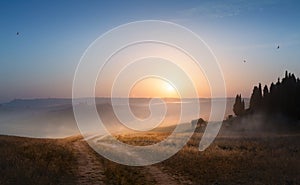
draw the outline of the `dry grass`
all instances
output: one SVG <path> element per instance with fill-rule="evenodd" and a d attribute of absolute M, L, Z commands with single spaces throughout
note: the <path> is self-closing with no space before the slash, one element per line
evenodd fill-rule
<path fill-rule="evenodd" d="M 176 174 L 180 174 L 189 179 L 194 184 L 268 184 L 300 184 L 300 135 L 272 135 L 264 137 L 261 136 L 257 137 L 223 137 L 219 136 L 210 147 L 203 152 L 198 151 L 198 147 L 202 134 L 196 132 L 185 147 L 172 157 L 158 165 L 168 173 L 176 178 Z M 155 143 L 166 136 L 161 133 L 152 133 L 148 135 L 146 134 L 140 137 L 137 135 L 123 135 L 117 138 L 125 142 L 134 145 L 147 145 Z"/>
<path fill-rule="evenodd" d="M 136 133 L 126 134 L 114 136 L 117 139 L 127 144 L 133 145 L 136 146 L 145 146 L 155 144 L 165 139 L 169 136 L 169 133 L 157 132 L 146 132 L 142 133 Z"/>
<path fill-rule="evenodd" d="M 199 135 L 196 134 L 186 146 L 181 151 L 171 158 L 163 162 L 161 165 L 166 166 L 173 173 L 179 173 L 184 174 L 190 178 L 195 184 L 300 184 L 300 158 L 299 154 L 300 150 L 299 136 L 295 137 L 291 136 L 280 137 L 252 138 L 245 138 L 241 137 L 235 138 L 225 137 L 217 138 L 213 144 L 208 149 L 203 152 L 198 152 Z"/>
<path fill-rule="evenodd" d="M 111 185 L 148 185 L 155 184 L 155 180 L 148 174 L 144 172 L 142 167 L 135 167 L 118 164 L 103 158 L 102 159 L 104 165 L 105 183 Z"/>
<path fill-rule="evenodd" d="M 16 184 L 20 185 L 25 184 L 73 184 L 76 179 L 71 167 L 72 166 L 76 165 L 76 161 L 72 152 L 65 144 L 67 144 L 61 140 L 39 139 L 34 139 L 6 136 L 0 136 L 0 184 Z"/>
<path fill-rule="evenodd" d="M 103 157 L 98 154 L 93 150 L 89 147 L 89 151 L 86 152 L 91 154 L 89 155 L 95 155 L 102 165 L 100 166 L 103 166 L 104 178 L 103 180 L 105 184 L 114 185 L 148 185 L 155 184 L 155 182 L 151 176 L 144 171 L 142 167 L 127 166 L 113 162 Z M 83 142 L 85 141 L 80 141 Z M 88 143 L 83 143 L 86 144 Z"/>
<path fill-rule="evenodd" d="M 275 135 L 251 137 L 238 137 L 218 136 L 212 145 L 203 152 L 198 151 L 199 140 L 203 137 L 201 133 L 195 133 L 186 146 L 175 155 L 167 160 L 155 166 L 171 176 L 181 182 L 179 178 L 189 179 L 194 184 L 284 184 L 289 185 L 296 184 L 300 184 L 300 135 Z M 70 147 L 72 142 L 77 141 L 82 138 L 77 137 L 60 140 L 36 139 L 0 136 L 0 184 L 76 184 L 76 180 L 78 176 L 74 170 L 78 164 L 74 156 L 74 151 Z M 120 184 L 124 185 L 135 184 L 156 184 L 155 178 L 149 174 L 146 167 L 132 167 L 118 164 L 110 161 L 100 156 L 91 150 L 91 155 L 97 155 L 97 159 L 103 164 L 104 184 Z M 129 144 L 143 146 L 156 143 L 166 137 L 167 133 L 157 132 L 153 132 L 146 134 L 132 134 L 115 136 L 120 140 Z"/>
<path fill-rule="evenodd" d="M 72 143 L 83 138 L 76 136 L 60 140 L 44 139 L 36 139 L 20 137 L 6 136 L 0 136 L 0 184 L 14 184 L 18 185 L 45 184 L 51 184 L 55 185 L 60 184 L 79 184 L 77 180 L 81 177 L 77 170 L 78 166 L 77 159 L 74 151 L 77 148 L 72 148 Z M 98 155 L 91 149 L 86 155 L 96 155 L 96 157 L 103 165 L 104 177 L 103 182 L 110 185 L 155 184 L 153 178 L 143 171 L 141 167 L 132 167 L 118 164 L 108 160 Z"/>

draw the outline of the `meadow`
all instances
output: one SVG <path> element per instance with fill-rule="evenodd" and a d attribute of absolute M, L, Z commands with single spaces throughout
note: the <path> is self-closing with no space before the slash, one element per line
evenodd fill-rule
<path fill-rule="evenodd" d="M 198 149 L 199 141 L 204 133 L 196 132 L 185 146 L 176 154 L 170 158 L 160 163 L 149 166 L 141 167 L 135 167 L 118 164 L 110 161 L 95 153 L 80 136 L 75 136 L 62 139 L 36 139 L 6 136 L 0 136 L 0 159 L 1 171 L 0 184 L 125 184 L 238 184 L 284 184 L 288 185 L 295 184 L 300 184 L 300 156 L 299 158 L 300 146 L 299 141 L 300 135 L 296 133 L 286 134 L 282 134 L 266 133 L 262 135 L 252 136 L 248 136 L 242 133 L 231 136 L 219 134 L 215 141 L 205 151 L 201 152 Z M 124 134 L 115 136 L 121 141 L 133 145 L 138 145 L 142 146 L 156 143 L 165 138 L 167 134 L 166 132 L 157 131 L 141 134 Z"/>
<path fill-rule="evenodd" d="M 75 175 L 75 171 L 72 170 L 72 166 L 76 166 L 76 159 L 68 145 L 68 142 L 63 140 L 45 139 L 36 139 L 11 136 L 1 136 L 0 139 L 0 184 L 49 184 L 73 184 L 76 180 Z"/>

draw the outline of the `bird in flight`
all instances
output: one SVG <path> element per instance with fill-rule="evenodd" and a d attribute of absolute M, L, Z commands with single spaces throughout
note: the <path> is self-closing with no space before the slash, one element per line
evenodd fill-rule
<path fill-rule="evenodd" d="M 19 35 L 21 33 L 17 32 L 16 31 L 16 35 Z"/>
<path fill-rule="evenodd" d="M 278 49 L 281 47 L 278 45 L 277 48 Z"/>
<path fill-rule="evenodd" d="M 247 60 L 243 60 L 244 64 L 246 61 Z"/>

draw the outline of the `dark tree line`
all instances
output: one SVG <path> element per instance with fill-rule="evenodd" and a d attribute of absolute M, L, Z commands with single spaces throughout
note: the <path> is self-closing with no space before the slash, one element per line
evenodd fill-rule
<path fill-rule="evenodd" d="M 245 105 L 244 101 L 241 97 L 241 93 L 240 95 L 237 95 L 235 101 L 235 102 L 233 106 L 233 111 L 235 114 L 235 115 L 239 116 L 244 114 L 245 110 Z"/>
<path fill-rule="evenodd" d="M 262 90 L 261 84 L 254 87 L 250 100 L 249 108 L 245 110 L 244 102 L 241 97 L 241 95 L 237 95 L 233 109 L 234 113 L 238 116 L 245 114 L 261 113 L 265 113 L 269 115 L 276 114 L 281 114 L 287 116 L 291 118 L 300 120 L 300 79 L 296 78 L 294 74 L 289 73 L 286 71 L 283 79 L 278 78 L 278 82 L 270 84 L 270 89 L 266 84 Z"/>

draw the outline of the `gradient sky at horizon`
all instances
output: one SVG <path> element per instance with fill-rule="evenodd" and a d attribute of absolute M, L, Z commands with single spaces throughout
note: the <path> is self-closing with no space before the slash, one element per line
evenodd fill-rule
<path fill-rule="evenodd" d="M 245 97 L 250 97 L 253 86 L 260 82 L 267 85 L 283 76 L 285 70 L 295 73 L 296 76 L 300 77 L 300 1 L 253 0 L 255 1 L 238 0 L 220 1 L 184 1 L 180 0 L 154 1 L 61 1 L 56 0 L 50 1 L 35 1 L 0 1 L 0 87 L 0 103 L 16 98 L 40 98 L 71 97 L 71 91 L 74 72 L 82 54 L 91 43 L 102 34 L 115 27 L 129 22 L 141 20 L 161 20 L 170 21 L 185 26 L 196 33 L 210 46 L 220 63 L 224 74 L 227 90 L 227 95 L 232 97 L 239 92 Z M 275 48 L 280 45 L 279 49 Z"/>

